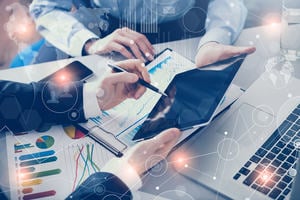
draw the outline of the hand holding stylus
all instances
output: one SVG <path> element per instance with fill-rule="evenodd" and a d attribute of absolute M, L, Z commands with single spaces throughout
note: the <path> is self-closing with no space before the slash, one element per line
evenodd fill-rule
<path fill-rule="evenodd" d="M 154 86 L 147 82 L 141 78 L 139 78 L 138 81 L 138 83 L 155 92 L 162 95 L 167 97 L 167 95 L 163 92 Z M 127 72 L 126 70 L 122 68 L 117 65 L 112 64 L 108 63 L 108 66 L 112 68 L 115 72 Z"/>
<path fill-rule="evenodd" d="M 141 97 L 147 89 L 137 82 L 142 78 L 146 82 L 150 83 L 150 77 L 147 70 L 143 65 L 143 63 L 139 60 L 125 60 L 127 61 L 118 62 L 117 65 L 127 70 L 120 73 L 113 73 L 108 76 L 101 82 L 99 90 L 97 94 L 98 103 L 101 110 L 107 110 L 119 104 L 128 98 L 132 98 L 137 99 Z"/>

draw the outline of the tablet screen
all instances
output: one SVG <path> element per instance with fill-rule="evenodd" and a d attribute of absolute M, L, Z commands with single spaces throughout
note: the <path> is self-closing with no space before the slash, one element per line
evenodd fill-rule
<path fill-rule="evenodd" d="M 246 55 L 236 57 L 213 64 L 200 69 L 194 69 L 176 75 L 167 88 L 165 92 L 169 97 L 162 96 L 140 128 L 132 140 L 147 139 L 153 137 L 162 131 L 168 128 L 175 127 L 182 129 L 192 128 L 194 126 L 208 123 L 212 118 L 214 113 L 231 83 L 233 79 L 244 59 Z"/>

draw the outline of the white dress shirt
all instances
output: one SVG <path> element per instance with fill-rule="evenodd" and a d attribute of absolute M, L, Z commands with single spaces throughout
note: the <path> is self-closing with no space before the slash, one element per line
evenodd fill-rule
<path fill-rule="evenodd" d="M 84 45 L 90 38 L 99 38 L 99 36 L 90 31 L 73 16 L 71 10 L 73 5 L 71 0 L 34 0 L 30 7 L 31 13 L 36 21 L 38 30 L 50 43 L 72 56 L 81 56 Z M 110 8 L 110 14 L 117 17 L 122 17 L 122 19 L 130 19 L 134 18 L 140 23 L 159 23 L 169 21 L 181 17 L 193 4 L 195 0 L 162 0 L 155 4 L 156 1 L 133 0 L 128 2 L 131 5 L 124 5 L 123 0 L 92 0 L 94 7 Z M 236 40 L 244 25 L 247 14 L 247 10 L 244 5 L 242 0 L 211 0 L 209 4 L 206 23 L 206 33 L 199 42 L 199 47 L 208 42 L 213 41 L 225 44 L 231 44 Z M 178 5 L 174 7 L 176 11 L 174 15 L 163 15 L 157 7 L 165 4 L 168 5 Z M 150 14 L 154 12 L 155 10 L 157 14 Z M 95 15 L 95 17 L 101 17 L 96 15 Z"/>
<path fill-rule="evenodd" d="M 140 177 L 134 169 L 127 162 L 123 160 L 125 158 L 115 158 L 111 160 L 100 170 L 103 172 L 108 172 L 115 175 L 116 176 L 126 184 L 129 189 L 133 191 L 138 189 L 142 186 L 142 182 Z M 99 90 L 99 84 L 93 83 L 86 83 L 83 87 L 83 106 L 85 118 L 87 119 L 91 117 L 95 117 L 100 115 L 101 114 L 101 110 L 98 104 L 97 97 L 96 98 L 97 93 Z M 122 164 L 122 167 L 119 166 Z"/>

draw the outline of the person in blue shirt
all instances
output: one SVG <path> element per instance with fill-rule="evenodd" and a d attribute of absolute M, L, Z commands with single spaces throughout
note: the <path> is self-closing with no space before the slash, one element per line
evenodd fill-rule
<path fill-rule="evenodd" d="M 36 22 L 38 30 L 46 39 L 50 43 L 60 50 L 73 57 L 91 54 L 104 54 L 112 52 L 118 52 L 127 58 L 137 58 L 143 60 L 152 60 L 155 53 L 155 51 L 151 44 L 194 37 L 203 36 L 199 42 L 198 50 L 195 62 L 198 67 L 236 55 L 246 53 L 250 53 L 254 51 L 254 47 L 238 47 L 230 46 L 237 38 L 243 27 L 247 14 L 247 10 L 244 5 L 242 0 L 165 0 L 158 1 L 154 0 L 145 1 L 141 0 L 128 1 L 118 0 L 78 0 L 74 1 L 70 0 L 34 0 L 30 7 L 30 11 Z M 77 9 L 84 7 L 96 11 L 93 18 L 98 20 L 90 23 L 82 23 L 81 21 L 85 16 L 75 16 L 71 11 L 74 4 Z M 95 34 L 95 26 L 99 32 Z M 43 55 L 48 56 L 47 51 Z"/>
<path fill-rule="evenodd" d="M 32 64 L 35 58 L 35 57 L 38 53 L 41 48 L 45 43 L 45 41 L 46 40 L 42 39 L 38 41 L 31 45 L 30 45 L 26 48 L 17 54 L 16 57 L 14 57 L 10 64 L 10 68 L 15 68 L 30 65 Z"/>
<path fill-rule="evenodd" d="M 16 1 L 6 6 L 6 11 L 8 14 L 8 20 L 4 26 L 10 40 L 15 43 L 18 47 L 17 54 L 12 60 L 9 67 L 13 68 L 18 67 L 24 66 L 32 64 L 41 47 L 45 44 L 45 41 L 36 30 L 35 24 L 29 13 L 29 6 L 31 2 L 30 0 L 24 0 L 20 1 Z"/>

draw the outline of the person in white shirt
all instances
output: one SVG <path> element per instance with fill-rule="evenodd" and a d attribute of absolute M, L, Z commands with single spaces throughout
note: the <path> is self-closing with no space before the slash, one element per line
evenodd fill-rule
<path fill-rule="evenodd" d="M 143 60 L 152 60 L 155 53 L 152 43 L 162 42 L 200 36 L 204 34 L 199 43 L 197 56 L 195 62 L 198 67 L 236 55 L 246 53 L 250 53 L 254 51 L 254 47 L 238 47 L 230 46 L 237 38 L 243 27 L 247 14 L 247 10 L 244 5 L 242 0 L 165 0 L 157 1 L 151 0 L 147 1 L 141 0 L 79 0 L 75 1 L 69 0 L 34 0 L 31 6 L 31 13 L 36 22 L 39 31 L 45 38 L 50 43 L 64 52 L 72 56 L 79 56 L 89 54 L 105 54 L 113 51 L 118 52 L 127 58 L 137 58 Z M 81 23 L 80 18 L 86 18 L 71 11 L 74 6 L 79 10 L 83 7 L 91 8 L 90 11 L 94 13 L 95 19 L 88 23 Z M 95 26 L 98 31 L 96 34 L 89 29 L 95 30 Z"/>

